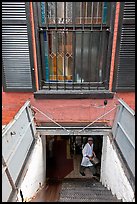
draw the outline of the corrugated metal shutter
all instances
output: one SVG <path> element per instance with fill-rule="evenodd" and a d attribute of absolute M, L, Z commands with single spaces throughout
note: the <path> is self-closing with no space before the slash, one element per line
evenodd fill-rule
<path fill-rule="evenodd" d="M 124 6 L 123 21 L 121 35 L 120 46 L 118 64 L 117 78 L 116 85 L 116 90 L 134 90 L 135 86 L 135 2 L 125 2 Z"/>
<path fill-rule="evenodd" d="M 28 90 L 32 91 L 32 81 L 31 72 L 30 57 L 28 39 L 28 34 L 26 17 L 25 2 L 2 2 L 2 50 L 3 70 L 3 74 L 4 90 L 7 91 L 12 91 L 21 90 L 25 91 Z"/>

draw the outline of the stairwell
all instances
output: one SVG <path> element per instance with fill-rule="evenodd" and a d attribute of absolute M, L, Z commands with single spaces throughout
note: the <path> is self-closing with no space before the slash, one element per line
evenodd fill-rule
<path fill-rule="evenodd" d="M 100 183 L 102 182 L 99 182 L 94 179 L 67 179 L 62 182 L 62 187 L 60 193 L 60 197 L 59 202 L 122 202 L 122 201 L 117 199 L 116 197 L 112 195 L 111 191 L 109 190 Z"/>

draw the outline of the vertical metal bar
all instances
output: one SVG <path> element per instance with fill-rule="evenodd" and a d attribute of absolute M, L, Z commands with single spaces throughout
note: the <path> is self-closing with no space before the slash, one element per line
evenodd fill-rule
<path fill-rule="evenodd" d="M 73 28 L 73 32 L 75 29 L 75 2 L 72 2 L 72 20 Z"/>
<path fill-rule="evenodd" d="M 40 41 L 41 49 L 41 53 L 42 67 L 42 80 L 46 81 L 46 77 L 44 76 L 46 76 L 45 65 L 45 56 L 44 43 L 44 35 L 43 30 L 41 30 L 40 35 Z"/>
<path fill-rule="evenodd" d="M 85 21 L 84 14 L 84 2 L 82 2 L 82 28 L 84 32 L 84 25 Z"/>
<path fill-rule="evenodd" d="M 102 38 L 102 32 L 99 32 L 99 36 L 100 34 L 99 39 L 99 50 L 98 48 L 99 52 L 98 57 L 97 61 L 98 59 L 97 68 L 97 82 L 99 82 L 101 78 L 102 74 L 101 72 L 102 70 L 101 71 L 100 66 L 102 66 L 101 59 L 101 52 Z M 98 88 L 98 87 L 97 86 L 97 88 Z"/>
<path fill-rule="evenodd" d="M 92 59 L 91 50 L 91 45 L 93 32 L 91 31 L 89 31 L 89 36 L 90 34 L 89 39 L 89 46 L 88 59 L 88 63 L 89 75 L 90 77 L 91 75 L 91 64 L 92 60 L 90 59 Z M 90 80 L 91 80 L 89 76 L 89 90 L 90 90 Z"/>
<path fill-rule="evenodd" d="M 93 16 L 94 6 L 94 2 L 92 2 L 92 6 L 91 15 L 92 22 L 91 23 L 91 30 L 93 30 Z"/>
<path fill-rule="evenodd" d="M 41 16 L 41 2 L 37 2 L 37 6 L 38 16 L 38 23 L 39 27 L 42 27 Z"/>
<path fill-rule="evenodd" d="M 48 61 L 50 59 L 49 54 L 49 33 L 48 35 L 49 31 L 48 30 L 46 31 L 47 35 L 47 45 L 48 57 Z M 50 66 L 48 62 L 48 66 L 49 70 L 48 72 L 49 76 L 48 75 L 49 83 L 49 91 L 50 89 Z"/>
<path fill-rule="evenodd" d="M 94 6 L 94 2 L 92 2 L 91 15 L 91 24 L 90 31 L 91 29 L 90 33 L 89 46 L 89 65 L 90 69 L 89 73 L 90 79 L 91 81 L 91 74 L 92 74 L 91 70 L 92 66 L 91 68 L 91 62 L 92 54 L 91 56 L 92 52 L 91 54 L 92 46 L 91 47 L 92 42 L 93 30 L 93 16 Z M 89 90 L 90 88 L 90 80 L 89 82 Z"/>
<path fill-rule="evenodd" d="M 58 48 L 58 44 L 57 39 L 58 41 L 58 34 L 56 29 L 55 34 L 56 32 L 56 38 L 55 36 L 56 42 L 56 88 L 58 91 L 58 63 L 57 58 Z"/>
<path fill-rule="evenodd" d="M 82 13 L 81 11 L 82 7 L 82 2 L 78 2 L 81 4 L 79 4 L 80 8 L 80 23 L 81 25 Z"/>
<path fill-rule="evenodd" d="M 82 29 L 82 33 L 80 34 L 82 34 L 81 39 L 81 72 L 80 70 L 81 74 L 81 90 L 82 88 L 82 80 L 83 66 L 83 39 L 84 33 Z"/>
<path fill-rule="evenodd" d="M 104 2 L 102 2 L 102 7 L 101 20 L 101 32 L 102 30 L 103 20 L 103 16 L 104 6 Z"/>
<path fill-rule="evenodd" d="M 55 26 L 57 30 L 58 19 L 57 21 L 57 2 L 55 2 Z"/>
<path fill-rule="evenodd" d="M 66 2 L 64 2 L 64 89 L 66 89 Z"/>
<path fill-rule="evenodd" d="M 96 21 L 97 25 L 98 24 L 98 20 L 99 12 L 99 2 L 97 2 L 97 10 Z"/>
<path fill-rule="evenodd" d="M 83 2 L 85 3 L 85 8 L 84 6 L 85 10 L 84 23 L 85 24 L 87 24 L 87 2 Z"/>
<path fill-rule="evenodd" d="M 48 2 L 45 2 L 45 10 L 46 24 L 46 28 L 47 32 L 46 30 L 47 43 L 48 55 L 48 61 L 49 59 L 49 41 L 48 28 Z M 48 67 L 49 71 L 48 72 L 49 76 L 48 77 L 49 81 L 48 79 L 49 82 L 49 86 L 48 84 L 49 88 L 50 91 L 50 69 L 49 64 L 48 62 Z"/>
<path fill-rule="evenodd" d="M 103 61 L 103 57 L 104 43 L 103 37 L 102 24 L 102 20 L 101 22 L 100 33 L 99 31 L 100 35 L 100 39 L 99 50 L 99 67 L 98 65 L 99 69 L 99 80 L 101 83 L 102 79 L 102 73 Z M 103 5 L 105 4 L 102 4 L 102 17 L 103 15 Z"/>
<path fill-rule="evenodd" d="M 81 91 L 82 89 L 82 80 L 83 66 L 83 43 L 84 29 L 84 4 L 82 1 L 82 19 L 83 17 L 82 26 L 82 30 L 81 43 L 81 72 L 80 70 L 81 74 Z"/>
<path fill-rule="evenodd" d="M 101 33 L 102 37 L 101 47 L 100 52 L 101 52 L 100 57 L 100 59 L 101 63 L 100 61 L 99 74 L 100 80 L 102 83 L 102 78 L 103 72 L 104 62 L 103 58 L 106 58 L 102 56 L 104 56 L 104 52 L 103 52 L 105 49 L 104 50 L 106 41 L 105 39 L 106 39 L 105 33 L 103 33 L 104 31 L 99 32 Z"/>
<path fill-rule="evenodd" d="M 57 42 L 58 38 L 57 27 L 57 2 L 55 2 L 55 28 L 56 38 L 55 36 L 56 42 L 56 88 L 58 91 L 58 68 L 57 55 L 58 49 L 57 44 L 58 46 L 58 40 Z"/>
<path fill-rule="evenodd" d="M 72 87 L 74 91 L 75 74 L 75 56 L 76 42 L 76 35 L 75 31 L 76 33 L 75 28 L 75 2 L 72 2 L 72 22 L 73 26 L 72 37 L 72 49 L 73 63 L 72 68 L 73 66 L 73 85 L 72 86 L 74 87 Z"/>

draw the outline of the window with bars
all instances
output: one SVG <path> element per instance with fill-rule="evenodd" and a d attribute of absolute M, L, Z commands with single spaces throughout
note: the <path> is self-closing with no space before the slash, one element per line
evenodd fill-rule
<path fill-rule="evenodd" d="M 42 77 L 43 87 L 50 89 L 67 88 L 72 89 L 102 89 L 106 88 L 107 74 L 106 65 L 107 61 L 109 33 L 107 29 L 109 29 L 110 23 L 110 14 L 111 2 L 40 2 L 40 16 L 41 16 L 39 24 L 42 35 L 41 38 L 41 52 L 43 63 L 43 72 Z"/>

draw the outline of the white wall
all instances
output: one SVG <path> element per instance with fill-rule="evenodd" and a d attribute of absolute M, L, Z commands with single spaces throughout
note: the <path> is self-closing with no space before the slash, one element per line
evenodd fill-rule
<path fill-rule="evenodd" d="M 23 194 L 24 200 L 28 201 L 29 200 L 34 196 L 40 187 L 44 185 L 46 180 L 46 137 L 42 136 L 43 137 L 38 137 L 38 138 L 34 147 L 32 151 L 29 159 L 27 163 L 28 169 L 27 167 L 27 171 L 20 186 L 19 190 L 21 189 Z M 19 192 L 18 195 L 16 197 L 16 202 L 21 202 L 21 198 Z"/>
<path fill-rule="evenodd" d="M 103 139 L 102 155 L 101 164 L 101 181 L 104 186 L 111 190 L 111 191 L 114 196 L 115 194 L 118 199 L 122 199 L 123 202 L 135 202 L 134 193 L 129 182 L 128 181 L 125 174 L 120 161 L 113 146 L 112 145 L 109 137 L 108 136 L 104 136 Z"/>

